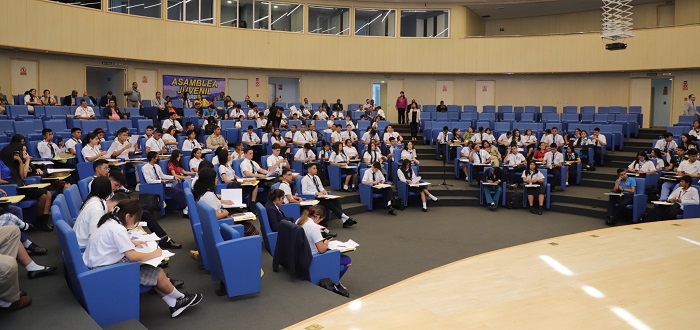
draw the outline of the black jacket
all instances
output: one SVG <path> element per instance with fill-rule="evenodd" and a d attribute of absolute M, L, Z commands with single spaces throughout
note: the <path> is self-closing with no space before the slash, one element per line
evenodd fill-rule
<path fill-rule="evenodd" d="M 270 227 L 273 232 L 278 232 L 279 228 L 279 223 L 284 220 L 287 220 L 284 215 L 272 202 L 268 201 L 265 205 L 266 213 L 267 211 L 268 220 Z"/>
<path fill-rule="evenodd" d="M 108 118 L 112 115 L 112 111 L 111 108 L 107 107 L 106 107 L 102 109 L 102 114 L 104 118 Z M 115 107 L 115 109 L 121 120 L 122 119 L 127 119 L 128 117 L 128 115 L 122 111 L 122 110 L 117 107 Z"/>
<path fill-rule="evenodd" d="M 306 280 L 310 279 L 309 270 L 311 264 L 312 258 L 311 250 L 309 245 L 303 228 L 289 221 L 281 221 L 279 224 L 278 236 L 273 259 L 273 271 L 278 272 L 280 265 L 287 269 L 292 277 L 296 275 L 299 279 Z"/>
<path fill-rule="evenodd" d="M 115 101 L 115 106 L 117 106 L 117 100 L 116 96 L 112 95 L 113 96 L 109 99 L 108 99 L 106 95 L 104 96 L 102 96 L 98 105 L 98 106 L 103 107 L 107 106 L 109 102 L 109 100 L 113 100 Z"/>

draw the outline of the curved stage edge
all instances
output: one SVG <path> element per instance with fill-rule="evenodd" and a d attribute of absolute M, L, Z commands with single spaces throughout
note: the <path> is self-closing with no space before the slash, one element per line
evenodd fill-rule
<path fill-rule="evenodd" d="M 538 328 L 650 329 L 657 328 L 689 329 L 698 327 L 700 304 L 700 219 L 685 219 L 614 227 L 553 238 L 491 252 L 461 260 L 420 274 L 293 325 L 287 329 L 309 329 L 442 328 L 477 328 L 481 329 Z"/>

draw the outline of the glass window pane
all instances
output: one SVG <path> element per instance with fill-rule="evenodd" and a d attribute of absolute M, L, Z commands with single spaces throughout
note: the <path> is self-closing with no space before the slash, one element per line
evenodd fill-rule
<path fill-rule="evenodd" d="M 271 10 L 272 30 L 279 31 L 286 31 L 303 33 L 304 31 L 303 13 L 304 15 L 303 5 L 299 4 L 279 3 L 271 3 Z"/>
<path fill-rule="evenodd" d="M 101 9 L 101 0 L 49 0 L 51 1 L 73 5 L 89 8 L 96 9 Z"/>
<path fill-rule="evenodd" d="M 254 0 L 239 0 L 239 13 L 238 11 L 239 17 L 238 28 L 252 28 L 254 19 Z"/>
<path fill-rule="evenodd" d="M 449 37 L 449 10 L 401 10 L 401 37 L 436 37 L 445 38 Z"/>
<path fill-rule="evenodd" d="M 387 10 L 383 9 L 373 9 L 355 8 L 355 35 L 360 36 L 376 36 L 395 37 L 396 22 L 395 19 L 396 10 L 394 9 Z"/>
<path fill-rule="evenodd" d="M 214 24 L 214 0 L 168 0 L 168 4 L 167 11 L 168 19 L 173 20 L 186 21 L 196 23 Z"/>
<path fill-rule="evenodd" d="M 254 5 L 254 20 L 253 29 L 269 29 L 268 21 L 269 19 L 269 2 L 265 1 L 257 1 Z"/>
<path fill-rule="evenodd" d="M 201 23 L 210 24 L 214 24 L 214 0 L 200 0 L 200 15 L 199 22 Z"/>
<path fill-rule="evenodd" d="M 184 0 L 168 0 L 167 3 L 167 18 L 170 20 L 175 20 L 182 21 L 184 17 Z"/>
<path fill-rule="evenodd" d="M 237 14 L 238 6 L 238 0 L 221 0 L 220 13 L 220 25 L 225 26 L 238 27 L 238 12 Z"/>
<path fill-rule="evenodd" d="M 309 6 L 309 19 L 308 23 L 309 27 L 309 33 L 345 35 L 350 35 L 350 8 L 335 7 Z"/>
<path fill-rule="evenodd" d="M 109 12 L 116 12 L 133 15 L 149 17 L 160 18 L 161 16 L 161 0 L 109 0 Z"/>
<path fill-rule="evenodd" d="M 199 1 L 195 0 L 191 0 L 189 1 L 185 1 L 185 20 L 191 22 L 195 22 L 195 23 L 199 22 L 199 5 L 200 7 Z"/>

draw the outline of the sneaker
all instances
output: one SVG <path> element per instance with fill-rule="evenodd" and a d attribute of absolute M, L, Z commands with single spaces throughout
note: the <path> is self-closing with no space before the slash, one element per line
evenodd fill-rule
<path fill-rule="evenodd" d="M 432 201 L 437 202 L 439 201 L 439 198 L 435 197 L 436 196 L 432 196 L 430 197 Z"/>
<path fill-rule="evenodd" d="M 496 208 L 496 204 L 492 202 L 490 205 L 490 208 L 491 210 L 495 210 Z"/>
<path fill-rule="evenodd" d="M 567 188 L 569 186 L 569 182 L 567 180 L 566 184 Z"/>
<path fill-rule="evenodd" d="M 422 210 L 423 212 L 427 212 L 428 211 L 427 208 L 423 207 Z"/>
<path fill-rule="evenodd" d="M 178 316 L 186 309 L 191 306 L 197 305 L 203 298 L 202 294 L 197 293 L 195 294 L 185 294 L 185 296 L 181 298 L 177 299 L 176 303 L 174 307 L 170 307 L 171 317 L 174 318 Z"/>

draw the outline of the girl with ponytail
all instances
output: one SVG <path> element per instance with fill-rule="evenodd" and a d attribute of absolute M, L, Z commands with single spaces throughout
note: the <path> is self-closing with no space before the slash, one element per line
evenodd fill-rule
<path fill-rule="evenodd" d="M 323 206 L 317 205 L 303 211 L 300 218 L 296 222 L 296 224 L 302 227 L 304 231 L 311 250 L 312 254 L 320 254 L 325 253 L 328 249 L 328 244 L 331 238 L 324 239 L 322 235 L 319 223 L 325 218 L 326 210 Z M 351 258 L 345 255 L 341 254 L 340 261 L 340 277 L 342 277 L 351 264 Z"/>
<path fill-rule="evenodd" d="M 121 201 L 108 212 L 99 219 L 96 230 L 90 235 L 83 258 L 86 265 L 89 269 L 107 266 L 123 262 L 142 262 L 162 255 L 162 251 L 159 247 L 150 252 L 137 252 L 134 247 L 144 245 L 144 241 L 131 241 L 126 228 L 132 228 L 136 226 L 143 213 L 137 200 L 126 199 Z M 178 291 L 162 269 L 158 267 L 142 264 L 140 268 L 140 285 L 154 286 L 155 292 L 159 294 L 170 308 L 171 317 L 176 317 L 186 309 L 199 303 L 202 299 L 202 294 L 184 294 Z M 183 283 L 174 279 L 175 283 Z"/>

